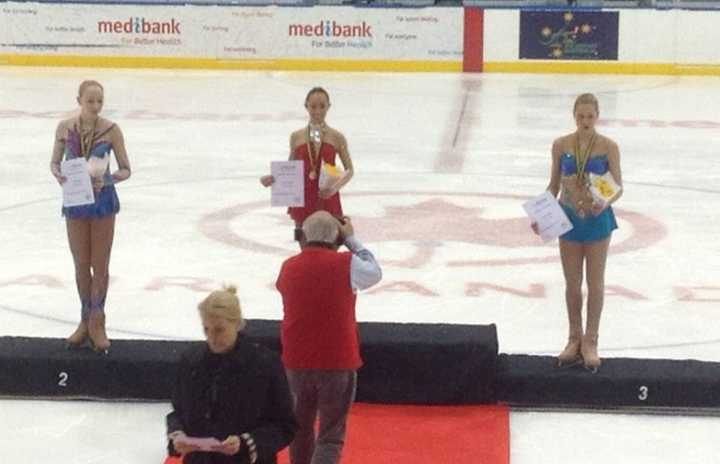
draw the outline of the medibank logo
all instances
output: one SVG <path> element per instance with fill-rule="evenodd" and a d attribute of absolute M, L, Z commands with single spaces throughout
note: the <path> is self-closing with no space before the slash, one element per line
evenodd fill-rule
<path fill-rule="evenodd" d="M 131 18 L 127 21 L 98 21 L 98 32 L 100 33 L 153 34 L 176 35 L 181 35 L 180 23 L 173 18 L 167 22 L 159 22 L 149 21 L 144 18 L 135 17 Z"/>
<path fill-rule="evenodd" d="M 335 21 L 320 21 L 320 23 L 315 25 L 307 24 L 293 24 L 289 25 L 289 36 L 320 37 L 373 37 L 371 26 L 364 21 L 361 24 L 349 25 L 340 24 Z"/>

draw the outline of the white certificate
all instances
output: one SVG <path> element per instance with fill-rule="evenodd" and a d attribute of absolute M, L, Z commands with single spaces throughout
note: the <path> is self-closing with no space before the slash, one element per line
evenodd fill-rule
<path fill-rule="evenodd" d="M 67 180 L 62 184 L 63 192 L 63 206 L 68 207 L 91 204 L 95 202 L 93 187 L 85 158 L 81 157 L 61 162 L 61 173 Z"/>
<path fill-rule="evenodd" d="M 556 199 L 548 190 L 542 194 L 529 200 L 522 205 L 531 221 L 537 223 L 539 233 L 543 241 L 550 241 L 571 230 L 573 227 L 570 221 Z"/>
<path fill-rule="evenodd" d="M 275 161 L 271 162 L 271 174 L 275 180 L 272 185 L 271 200 L 271 206 L 296 207 L 304 207 L 304 191 L 303 164 L 303 160 L 294 160 L 292 161 Z"/>

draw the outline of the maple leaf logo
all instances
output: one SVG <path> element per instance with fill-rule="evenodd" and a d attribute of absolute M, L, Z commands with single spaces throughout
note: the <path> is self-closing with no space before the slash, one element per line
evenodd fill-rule
<path fill-rule="evenodd" d="M 505 219 L 487 219 L 482 217 L 483 208 L 464 207 L 440 198 L 433 198 L 410 206 L 389 206 L 385 208 L 385 216 L 378 217 L 351 216 L 353 223 L 361 230 L 365 241 L 404 241 L 431 242 L 440 240 L 462 242 L 511 248 L 539 245 L 529 226 L 529 220 L 524 217 Z"/>
<path fill-rule="evenodd" d="M 390 204 L 384 207 L 381 216 L 365 216 L 352 213 L 353 209 L 349 204 L 345 205 L 361 241 L 378 243 L 387 242 L 407 242 L 414 248 L 414 255 L 401 259 L 380 258 L 383 264 L 416 269 L 428 265 L 440 248 L 451 242 L 469 244 L 467 254 L 459 259 L 455 257 L 436 264 L 452 267 L 474 267 L 520 265 L 558 261 L 557 251 L 539 253 L 531 252 L 524 256 L 512 252 L 516 249 L 547 247 L 530 229 L 529 219 L 523 215 L 510 218 L 492 218 L 484 205 L 497 207 L 498 200 L 517 202 L 519 211 L 521 202 L 527 200 L 529 196 L 513 194 L 454 192 L 395 191 L 391 192 L 354 192 L 345 194 L 345 199 L 356 197 L 382 205 L 384 198 L 395 199 L 402 196 L 414 198 L 415 204 L 398 206 Z M 200 219 L 199 228 L 205 236 L 230 246 L 261 253 L 285 257 L 296 252 L 296 245 L 288 247 L 256 230 L 264 224 L 274 230 L 282 230 L 277 225 L 287 226 L 288 220 L 284 213 L 269 209 L 265 200 L 239 204 L 208 213 Z M 624 253 L 649 247 L 663 238 L 668 232 L 662 224 L 650 217 L 630 211 L 618 209 L 615 214 L 631 232 L 619 241 L 614 240 L 610 248 L 611 254 Z M 232 222 L 240 218 L 249 228 L 233 227 Z M 478 206 L 461 206 L 468 199 Z M 421 201 L 417 197 L 429 198 Z M 450 196 L 455 202 L 446 200 Z M 492 252 L 493 247 L 500 252 Z"/>

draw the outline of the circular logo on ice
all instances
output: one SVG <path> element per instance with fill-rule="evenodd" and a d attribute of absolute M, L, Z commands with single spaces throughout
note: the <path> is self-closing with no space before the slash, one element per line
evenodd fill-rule
<path fill-rule="evenodd" d="M 558 260 L 557 243 L 544 244 L 531 230 L 521 205 L 530 197 L 521 195 L 486 193 L 460 193 L 413 191 L 398 192 L 354 192 L 342 195 L 344 212 L 351 217 L 358 236 L 363 242 L 385 248 L 383 263 L 400 267 L 417 268 L 433 263 L 451 267 L 502 266 L 549 262 Z M 225 244 L 250 251 L 283 256 L 297 252 L 297 245 L 292 242 L 292 224 L 282 208 L 270 208 L 266 200 L 240 204 L 205 215 L 200 222 L 200 229 L 207 237 Z M 611 254 L 623 253 L 651 246 L 667 234 L 663 224 L 647 216 L 616 207 L 615 212 L 620 228 L 614 234 L 610 250 Z"/>

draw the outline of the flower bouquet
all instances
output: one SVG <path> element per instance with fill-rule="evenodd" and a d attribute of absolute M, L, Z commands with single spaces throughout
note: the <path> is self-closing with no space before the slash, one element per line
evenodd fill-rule
<path fill-rule="evenodd" d="M 319 186 L 320 190 L 326 190 L 331 189 L 340 178 L 344 175 L 344 171 L 336 166 L 323 162 L 321 167 L 319 179 Z"/>
<path fill-rule="evenodd" d="M 622 188 L 615 180 L 609 171 L 604 174 L 600 175 L 592 173 L 589 174 L 590 190 L 591 193 L 595 202 L 603 204 L 611 203 L 619 194 L 621 192 Z"/>

